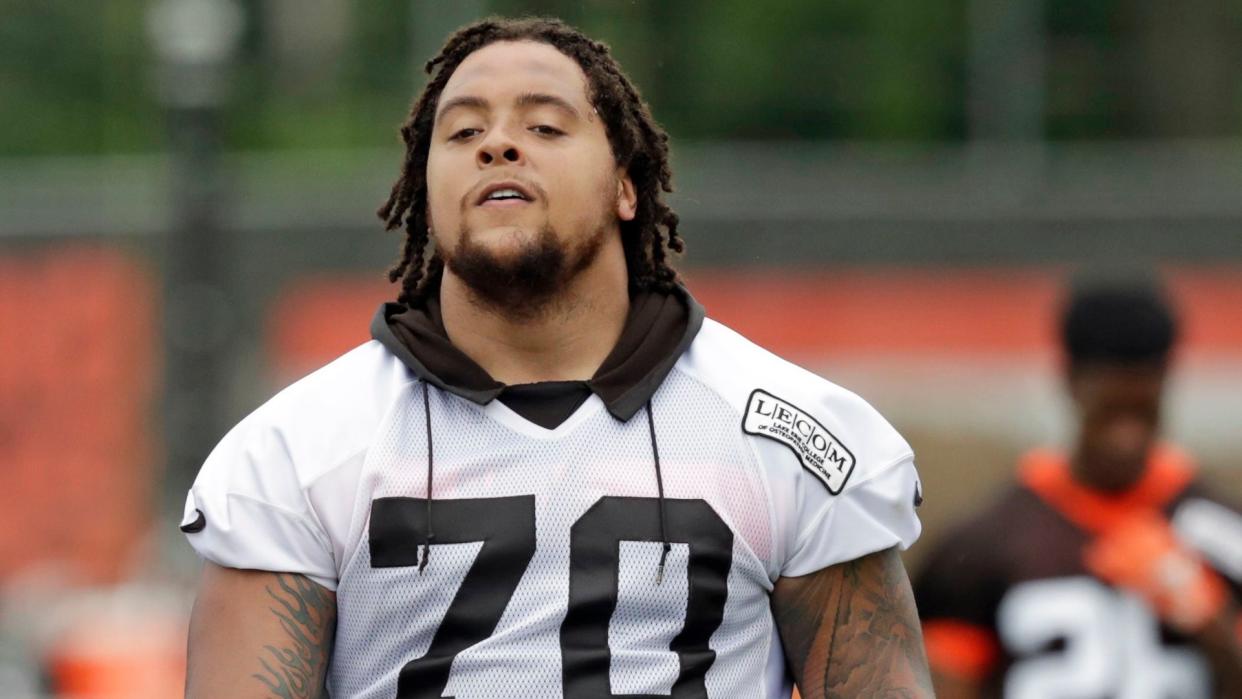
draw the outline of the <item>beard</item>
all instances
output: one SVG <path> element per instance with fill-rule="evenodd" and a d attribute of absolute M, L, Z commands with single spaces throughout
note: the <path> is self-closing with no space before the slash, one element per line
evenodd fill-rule
<path fill-rule="evenodd" d="M 500 255 L 475 241 L 469 229 L 463 226 L 453 250 L 443 256 L 446 267 L 465 283 L 476 303 L 488 310 L 513 319 L 528 321 L 544 316 L 564 295 L 572 281 L 595 261 L 607 233 L 607 226 L 602 223 L 578 244 L 565 243 L 550 226 L 543 227 L 535 237 L 523 244 L 518 251 Z"/>

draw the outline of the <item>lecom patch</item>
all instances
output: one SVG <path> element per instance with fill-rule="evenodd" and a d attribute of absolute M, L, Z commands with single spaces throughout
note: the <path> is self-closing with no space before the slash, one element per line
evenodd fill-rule
<path fill-rule="evenodd" d="M 797 456 L 803 467 L 824 483 L 831 494 L 836 495 L 842 491 L 855 466 L 855 456 L 831 432 L 808 413 L 794 405 L 761 389 L 755 389 L 749 397 L 742 426 L 743 432 L 772 439 L 789 447 Z"/>

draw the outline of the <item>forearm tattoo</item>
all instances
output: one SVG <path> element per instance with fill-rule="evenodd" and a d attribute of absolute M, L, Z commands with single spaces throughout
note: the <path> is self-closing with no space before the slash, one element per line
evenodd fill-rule
<path fill-rule="evenodd" d="M 327 666 L 333 642 L 336 613 L 335 601 L 328 591 L 301 575 L 280 574 L 275 577 L 275 583 L 265 588 L 273 603 L 269 610 L 276 616 L 288 636 L 287 642 L 279 646 L 265 645 L 266 654 L 257 657 L 264 670 L 252 676 L 267 686 L 272 696 L 278 699 L 319 699 L 326 696 L 325 681 Z"/>
<path fill-rule="evenodd" d="M 804 699 L 841 699 L 857 697 L 874 697 L 882 699 L 908 699 L 934 696 L 923 647 L 921 630 L 909 583 L 896 550 L 889 550 L 860 558 L 810 576 L 782 580 L 774 597 L 774 610 L 786 652 Z"/>

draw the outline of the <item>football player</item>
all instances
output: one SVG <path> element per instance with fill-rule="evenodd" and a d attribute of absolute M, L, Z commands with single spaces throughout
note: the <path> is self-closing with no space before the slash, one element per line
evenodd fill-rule
<path fill-rule="evenodd" d="M 666 135 L 604 45 L 555 20 L 492 20 L 461 28 L 426 66 L 431 78 L 401 129 L 406 156 L 381 218 L 407 234 L 402 257 L 389 277 L 402 285 L 398 300 L 377 310 L 368 342 L 283 391 L 236 426 L 209 456 L 188 497 L 183 528 L 206 562 L 190 626 L 189 697 L 314 697 L 325 687 L 333 697 L 592 699 L 614 696 L 729 699 L 788 697 L 795 678 L 805 697 L 931 696 L 917 615 L 898 551 L 918 537 L 917 478 L 910 447 L 867 402 L 774 356 L 705 316 L 668 263 L 682 248 L 677 217 L 662 199 L 671 186 Z"/>
<path fill-rule="evenodd" d="M 943 538 L 914 585 L 939 698 L 986 697 L 1075 697 L 1108 699 L 1242 697 L 1242 652 L 1239 645 L 1239 584 L 1242 579 L 1242 515 L 1222 504 L 1196 476 L 1190 459 L 1158 439 L 1166 377 L 1177 331 L 1176 319 L 1159 286 L 1143 280 L 1114 280 L 1077 285 L 1065 308 L 1061 324 L 1069 393 L 1076 408 L 1076 438 L 1068 451 L 1040 450 L 1028 454 L 1019 465 L 1017 482 Z"/>

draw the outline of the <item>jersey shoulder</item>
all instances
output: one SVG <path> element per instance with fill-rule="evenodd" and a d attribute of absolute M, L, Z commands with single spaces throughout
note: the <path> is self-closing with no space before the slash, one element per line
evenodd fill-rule
<path fill-rule="evenodd" d="M 338 566 L 348 548 L 345 537 L 354 500 L 346 495 L 356 488 L 358 467 L 395 399 L 410 382 L 402 365 L 377 342 L 368 342 L 281 391 L 237 424 L 208 456 L 187 496 L 181 527 L 201 556 L 227 567 L 299 573 L 332 590 L 337 586 Z"/>
<path fill-rule="evenodd" d="M 862 482 L 893 465 L 912 458 L 911 446 L 883 416 L 860 396 L 765 349 L 717 321 L 706 319 L 699 334 L 678 366 L 718 394 L 736 410 L 742 432 L 765 447 L 775 443 L 823 481 L 835 495 L 848 485 Z"/>
<path fill-rule="evenodd" d="M 398 394 L 415 380 L 402 363 L 378 342 L 370 340 L 285 388 L 242 420 L 222 441 L 213 454 L 227 457 L 238 449 L 278 452 L 259 463 L 289 462 L 294 468 L 298 480 L 303 487 L 334 466 L 367 447 Z"/>

